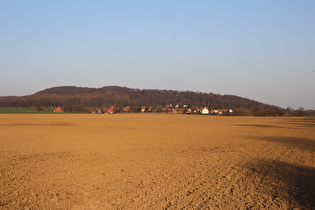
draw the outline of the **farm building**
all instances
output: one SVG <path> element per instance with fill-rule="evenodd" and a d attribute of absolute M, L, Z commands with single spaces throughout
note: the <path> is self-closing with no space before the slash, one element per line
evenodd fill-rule
<path fill-rule="evenodd" d="M 215 110 L 216 109 L 212 110 L 211 109 L 210 114 L 215 115 L 230 115 L 234 112 L 230 109 L 223 109 Z"/>
<path fill-rule="evenodd" d="M 57 107 L 57 108 L 52 111 L 55 112 L 59 112 L 59 113 L 64 111 L 60 108 L 62 107 Z"/>
<path fill-rule="evenodd" d="M 209 109 L 206 107 L 205 107 L 201 109 L 201 114 L 209 114 Z"/>
<path fill-rule="evenodd" d="M 124 108 L 123 111 L 124 112 L 131 112 L 131 110 L 130 106 L 128 106 Z"/>
<path fill-rule="evenodd" d="M 115 106 L 111 106 L 111 107 L 105 110 L 104 109 L 104 113 L 108 114 L 112 114 L 116 112 L 116 107 Z"/>

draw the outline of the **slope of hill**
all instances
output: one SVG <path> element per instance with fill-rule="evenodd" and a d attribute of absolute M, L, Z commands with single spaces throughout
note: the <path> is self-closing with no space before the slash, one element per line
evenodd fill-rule
<path fill-rule="evenodd" d="M 73 105 L 89 107 L 109 106 L 113 105 L 130 106 L 139 106 L 143 105 L 158 106 L 164 106 L 167 104 L 177 104 L 182 105 L 186 104 L 192 106 L 204 106 L 216 108 L 249 108 L 259 106 L 267 106 L 265 104 L 252 100 L 232 95 L 222 95 L 211 93 L 206 93 L 187 91 L 165 90 L 139 89 L 134 89 L 125 87 L 113 86 L 107 86 L 100 88 L 92 88 L 69 86 L 60 86 L 46 89 L 31 95 L 18 97 L 0 97 L 0 107 L 21 107 L 44 106 L 58 106 Z"/>

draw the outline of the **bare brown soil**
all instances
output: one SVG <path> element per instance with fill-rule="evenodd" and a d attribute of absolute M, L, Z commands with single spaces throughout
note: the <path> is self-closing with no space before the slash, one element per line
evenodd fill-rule
<path fill-rule="evenodd" d="M 263 208 L 278 209 L 296 208 L 301 209 L 315 209 L 315 118 L 220 117 L 156 114 L 79 115 L 0 115 L 0 209 L 183 209 L 259 209 Z"/>

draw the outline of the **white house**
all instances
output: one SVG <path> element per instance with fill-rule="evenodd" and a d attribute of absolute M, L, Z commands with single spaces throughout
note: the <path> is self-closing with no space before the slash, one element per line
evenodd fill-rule
<path fill-rule="evenodd" d="M 205 107 L 201 110 L 201 114 L 209 114 L 209 109 L 206 107 Z"/>

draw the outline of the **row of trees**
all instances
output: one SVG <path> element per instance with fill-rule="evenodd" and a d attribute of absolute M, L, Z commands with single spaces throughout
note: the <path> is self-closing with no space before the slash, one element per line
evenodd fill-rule
<path fill-rule="evenodd" d="M 293 109 L 289 107 L 286 109 L 274 106 L 269 106 L 261 107 L 257 106 L 259 107 L 254 107 L 251 109 L 242 108 L 238 108 L 234 110 L 234 115 L 243 116 L 290 116 L 309 117 L 315 117 L 315 110 L 305 110 L 305 109 L 301 107 L 296 110 Z"/>

